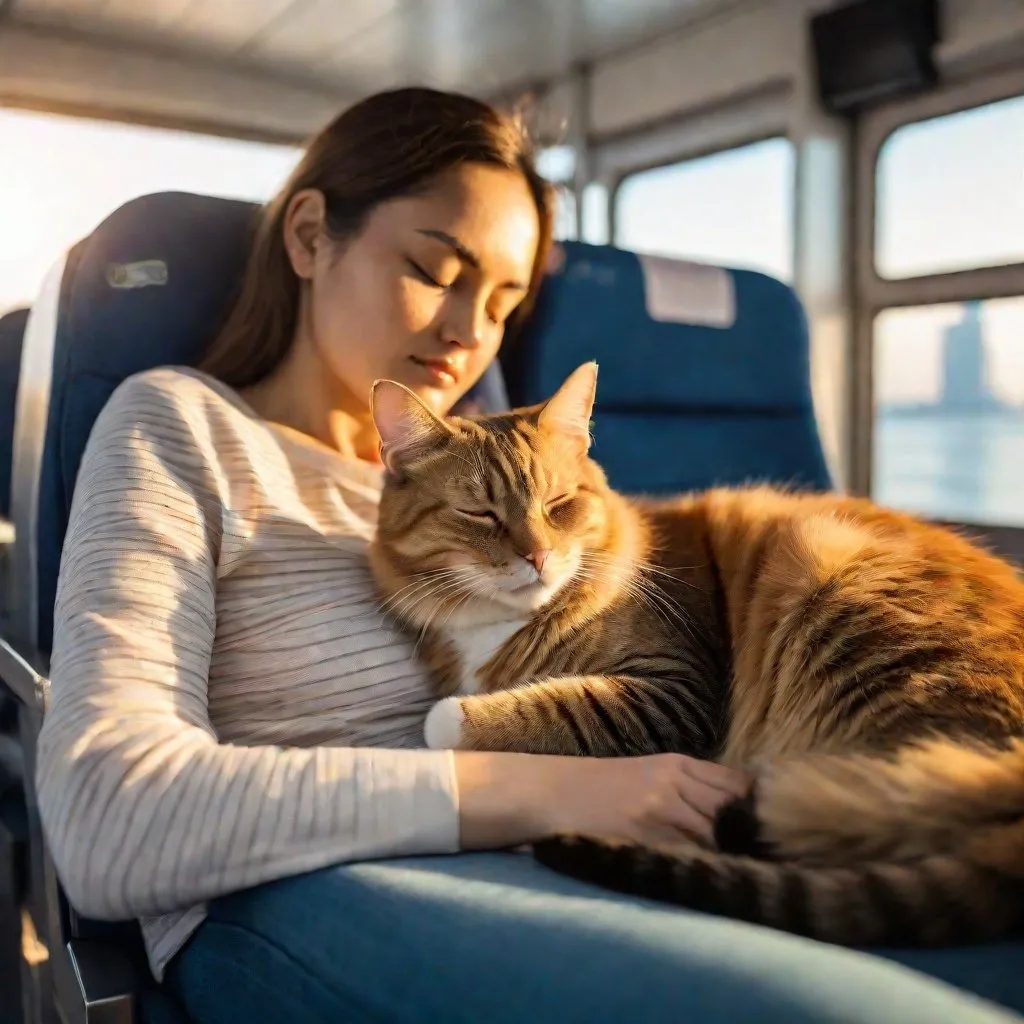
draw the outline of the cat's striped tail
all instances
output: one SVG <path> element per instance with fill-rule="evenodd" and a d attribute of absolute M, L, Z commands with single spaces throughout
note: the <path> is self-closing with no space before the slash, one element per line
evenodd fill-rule
<path fill-rule="evenodd" d="M 698 847 L 669 851 L 583 839 L 555 839 L 537 845 L 536 857 L 556 870 L 621 891 L 754 922 L 845 945 L 944 945 L 992 939 L 1024 927 L 1024 739 L 997 749 L 973 746 L 938 738 L 907 747 L 886 758 L 869 754 L 808 756 L 769 765 L 759 775 L 755 793 L 725 806 L 714 823 L 718 851 Z"/>
<path fill-rule="evenodd" d="M 772 927 L 824 941 L 849 946 L 941 946 L 992 940 L 1024 928 L 1024 878 L 949 856 L 932 856 L 908 863 L 869 863 L 854 867 L 817 867 L 718 853 L 696 847 L 687 851 L 660 851 L 642 846 L 563 836 L 536 844 L 535 857 L 556 871 L 621 892 Z"/>

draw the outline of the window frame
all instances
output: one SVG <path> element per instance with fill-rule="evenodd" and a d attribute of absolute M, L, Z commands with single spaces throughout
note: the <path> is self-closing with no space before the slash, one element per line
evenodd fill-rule
<path fill-rule="evenodd" d="M 607 187 L 607 221 L 610 244 L 617 245 L 618 229 L 616 210 L 619 189 L 626 179 L 639 173 L 695 160 L 776 138 L 784 138 L 793 145 L 792 121 L 794 115 L 792 91 L 788 84 L 777 85 L 740 99 L 713 105 L 683 117 L 677 117 L 623 133 L 590 140 L 589 180 Z M 794 190 L 797 183 L 794 169 Z"/>
<path fill-rule="evenodd" d="M 1024 262 L 890 279 L 880 276 L 876 266 L 877 177 L 881 152 L 889 138 L 902 127 L 955 114 L 1024 95 L 1024 70 L 1014 69 L 954 83 L 920 95 L 893 102 L 868 113 L 857 122 L 854 158 L 854 191 L 856 215 L 853 223 L 855 304 L 854 347 L 850 385 L 851 433 L 850 470 L 851 491 L 871 495 L 875 414 L 873 369 L 874 353 L 874 326 L 876 317 L 886 309 L 1024 296 Z M 1004 554 L 1024 562 L 1024 527 L 957 522 L 993 545 Z"/>
<path fill-rule="evenodd" d="M 73 101 L 37 100 L 27 97 L 0 93 L 0 109 L 31 112 L 87 121 L 97 121 L 143 128 L 159 129 L 201 136 L 300 148 L 308 141 L 308 133 L 284 132 L 204 119 L 180 118 L 155 112 L 135 111 L 81 103 Z"/>
<path fill-rule="evenodd" d="M 653 171 L 678 167 L 714 157 L 731 153 L 767 142 L 780 140 L 789 143 L 792 151 L 793 170 L 791 184 L 793 191 L 792 199 L 794 214 L 796 210 L 797 164 L 798 155 L 793 141 L 786 134 L 775 133 L 768 135 L 749 139 L 740 143 L 688 156 L 668 162 L 637 168 L 623 175 L 617 180 L 614 190 L 610 195 L 610 208 L 609 212 L 610 234 L 613 245 L 619 245 L 618 201 L 622 187 L 636 176 Z M 796 272 L 796 220 L 794 216 L 790 224 L 789 252 L 791 275 L 787 283 L 793 286 Z"/>

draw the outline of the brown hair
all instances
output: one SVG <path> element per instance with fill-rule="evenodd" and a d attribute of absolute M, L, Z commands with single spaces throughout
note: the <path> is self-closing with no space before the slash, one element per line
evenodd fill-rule
<path fill-rule="evenodd" d="M 233 387 L 248 387 L 269 375 L 284 359 L 292 342 L 299 307 L 300 283 L 287 256 L 283 236 L 284 218 L 292 197 L 308 187 L 323 192 L 326 202 L 325 230 L 332 239 L 344 241 L 358 234 L 371 212 L 382 202 L 415 194 L 440 174 L 464 162 L 484 163 L 522 172 L 537 206 L 540 224 L 540 238 L 527 297 L 508 326 L 514 330 L 526 315 L 540 287 L 553 230 L 551 188 L 535 169 L 533 148 L 520 120 L 468 96 L 423 88 L 405 88 L 373 95 L 344 111 L 314 138 L 283 189 L 263 210 L 238 297 L 202 362 L 202 369 Z"/>

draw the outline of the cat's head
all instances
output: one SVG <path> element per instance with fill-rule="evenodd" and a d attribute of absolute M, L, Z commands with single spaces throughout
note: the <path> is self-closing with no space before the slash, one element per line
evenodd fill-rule
<path fill-rule="evenodd" d="M 424 607 L 436 604 L 427 595 L 482 601 L 527 614 L 542 607 L 586 569 L 585 553 L 602 545 L 611 526 L 610 493 L 603 473 L 588 456 L 597 371 L 595 363 L 579 367 L 546 404 L 480 419 L 438 418 L 412 392 L 392 381 L 375 382 L 371 404 L 387 472 L 373 557 L 379 579 L 383 573 L 392 592 L 400 585 L 408 587 L 410 608 L 415 602 L 414 587 L 420 584 Z"/>

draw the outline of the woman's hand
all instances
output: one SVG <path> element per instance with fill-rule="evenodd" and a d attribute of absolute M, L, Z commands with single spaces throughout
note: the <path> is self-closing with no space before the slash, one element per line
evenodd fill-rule
<path fill-rule="evenodd" d="M 515 845 L 566 832 L 652 844 L 664 844 L 695 837 L 710 843 L 714 816 L 720 807 L 748 791 L 752 780 L 741 772 L 682 755 L 667 754 L 630 758 L 572 758 L 459 751 L 454 754 L 459 791 L 462 846 L 466 849 Z"/>
<path fill-rule="evenodd" d="M 634 758 L 578 759 L 566 789 L 554 795 L 552 830 L 649 844 L 678 842 L 682 837 L 695 837 L 711 843 L 714 816 L 720 807 L 747 792 L 752 781 L 743 774 L 716 764 L 675 753 Z"/>

